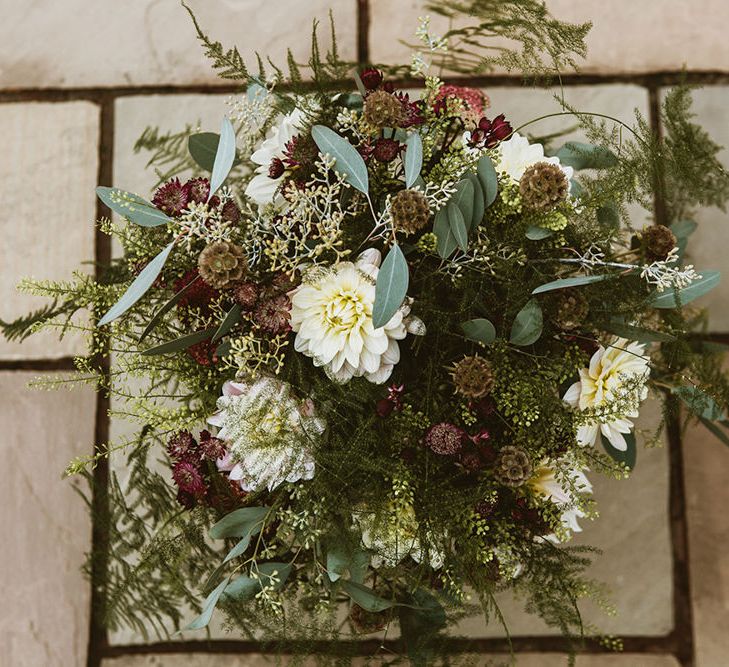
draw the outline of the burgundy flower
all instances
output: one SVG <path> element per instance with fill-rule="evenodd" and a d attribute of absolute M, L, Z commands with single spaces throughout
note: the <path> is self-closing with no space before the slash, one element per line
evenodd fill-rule
<path fill-rule="evenodd" d="M 170 456 L 174 459 L 185 459 L 192 454 L 197 444 L 197 442 L 189 431 L 183 430 L 175 433 L 170 437 L 167 443 L 167 450 Z"/>
<path fill-rule="evenodd" d="M 407 128 L 424 123 L 423 106 L 422 100 L 410 101 L 409 94 L 401 92 L 394 94 L 397 99 L 399 99 L 403 107 L 404 114 L 404 118 L 401 122 L 401 128 Z"/>
<path fill-rule="evenodd" d="M 208 178 L 200 177 L 188 180 L 185 187 L 188 191 L 190 201 L 200 204 L 205 203 L 208 199 L 210 188 L 210 184 Z"/>
<path fill-rule="evenodd" d="M 456 454 L 462 449 L 465 434 L 461 429 L 451 423 L 442 422 L 431 427 L 425 435 L 425 443 L 432 451 L 438 454 L 447 456 Z"/>
<path fill-rule="evenodd" d="M 374 156 L 378 161 L 388 163 L 395 159 L 399 154 L 403 146 L 397 140 L 386 138 L 380 138 L 376 141 L 373 153 Z"/>
<path fill-rule="evenodd" d="M 187 272 L 180 278 L 174 281 L 174 291 L 178 292 L 188 285 L 194 280 L 192 285 L 179 300 L 177 306 L 181 310 L 186 310 L 190 308 L 198 309 L 203 313 L 208 313 L 210 302 L 219 297 L 219 292 L 208 284 L 200 277 L 197 270 L 194 269 Z"/>
<path fill-rule="evenodd" d="M 202 476 L 195 465 L 186 461 L 180 461 L 173 466 L 172 475 L 173 479 L 181 491 L 192 495 L 195 497 L 201 497 L 206 493 L 207 488 Z"/>
<path fill-rule="evenodd" d="M 223 457 L 225 453 L 225 448 L 224 441 L 214 436 L 208 430 L 202 430 L 199 437 L 200 443 L 200 452 L 203 459 L 214 461 Z"/>
<path fill-rule="evenodd" d="M 251 281 L 247 281 L 239 284 L 233 289 L 233 295 L 237 303 L 246 311 L 251 310 L 256 304 L 258 300 L 260 290 L 257 284 Z"/>
<path fill-rule="evenodd" d="M 203 366 L 210 366 L 217 362 L 218 358 L 215 352 L 217 347 L 218 343 L 214 343 L 209 339 L 207 339 L 190 346 L 186 350 L 187 354 L 193 358 L 197 363 Z"/>
<path fill-rule="evenodd" d="M 176 498 L 178 503 L 185 509 L 190 510 L 194 508 L 196 504 L 196 500 L 195 496 L 191 494 L 180 489 L 178 489 L 177 497 Z"/>
<path fill-rule="evenodd" d="M 273 335 L 278 335 L 286 333 L 291 330 L 290 321 L 290 315 L 291 303 L 289 297 L 285 294 L 280 294 L 259 303 L 255 310 L 253 315 L 255 323 L 263 330 Z"/>
<path fill-rule="evenodd" d="M 360 78 L 366 90 L 372 91 L 378 88 L 383 83 L 383 73 L 379 70 L 375 68 L 365 68 L 360 74 Z"/>
<path fill-rule="evenodd" d="M 152 202 L 156 207 L 168 215 L 177 216 L 186 208 L 190 200 L 189 190 L 181 184 L 178 178 L 174 178 L 163 185 L 155 192 Z"/>
<path fill-rule="evenodd" d="M 513 132 L 511 124 L 505 120 L 504 114 L 500 114 L 491 121 L 488 118 L 484 117 L 479 120 L 477 128 L 472 131 L 469 143 L 470 147 L 483 146 L 487 148 L 493 148 L 500 142 L 509 137 Z"/>
<path fill-rule="evenodd" d="M 269 166 L 268 177 L 273 180 L 277 179 L 283 175 L 285 171 L 285 166 L 282 160 L 278 157 L 274 157 L 271 162 Z"/>
<path fill-rule="evenodd" d="M 230 222 L 236 224 L 240 221 L 241 215 L 240 209 L 238 207 L 235 202 L 231 200 L 224 204 L 221 213 L 221 217 L 222 221 L 226 222 Z"/>

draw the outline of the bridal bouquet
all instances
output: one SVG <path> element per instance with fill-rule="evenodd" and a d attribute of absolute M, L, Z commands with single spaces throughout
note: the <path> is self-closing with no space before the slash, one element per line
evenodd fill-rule
<path fill-rule="evenodd" d="M 729 180 L 715 158 L 717 147 L 691 119 L 689 91 L 680 88 L 666 95 L 661 112 L 664 133 L 658 137 L 640 115 L 629 124 L 564 105 L 564 118 L 580 124 L 587 143 L 538 137 L 539 117 L 518 127 L 489 103 L 488 91 L 452 84 L 432 72 L 519 65 L 533 75 L 570 65 L 588 28 L 556 22 L 538 2 L 466 3 L 481 22 L 436 38 L 423 20 L 410 69 L 354 66 L 314 44 L 307 77 L 290 56 L 288 75 L 278 68 L 251 73 L 236 49 L 227 51 L 198 31 L 215 66 L 245 87 L 231 102 L 219 134 L 191 128 L 178 134 L 147 130 L 137 147 L 150 149 L 159 180 L 147 197 L 115 187 L 98 187 L 98 196 L 119 218 L 98 222 L 123 251 L 94 277 L 80 272 L 68 283 L 25 282 L 26 290 L 54 297 L 52 305 L 3 328 L 17 338 L 43 327 L 87 329 L 92 353 L 78 359 L 76 378 L 111 393 L 113 412 L 139 423 L 137 436 L 99 446 L 93 456 L 71 462 L 69 473 L 85 473 L 106 458 L 127 457 L 125 475 L 111 475 L 105 514 L 108 554 L 89 563 L 105 593 L 104 616 L 108 626 L 165 632 L 205 628 L 215 615 L 248 637 L 299 644 L 328 641 L 399 628 L 398 651 L 421 665 L 437 648 L 447 626 L 470 612 L 501 622 L 495 593 L 513 589 L 529 609 L 572 638 L 596 631 L 582 627 L 577 600 L 604 592 L 582 574 L 593 554 L 568 543 L 596 514 L 589 481 L 601 473 L 624 479 L 637 462 L 635 420 L 650 393 L 665 404 L 666 419 L 675 418 L 678 404 L 726 441 L 729 382 L 719 369 L 720 348 L 701 333 L 706 319 L 694 301 L 719 283 L 719 273 L 687 262 L 692 209 L 725 202 Z M 497 35 L 521 42 L 523 49 L 469 54 L 488 36 L 489 15 Z M 656 225 L 633 227 L 627 206 L 642 205 L 652 214 L 658 201 Z M 433 9 L 455 16 L 464 3 L 446 3 Z M 519 29 L 506 19 L 517 10 L 522 19 Z M 84 310 L 96 315 L 95 326 L 85 325 Z M 660 432 L 642 436 L 651 445 Z"/>

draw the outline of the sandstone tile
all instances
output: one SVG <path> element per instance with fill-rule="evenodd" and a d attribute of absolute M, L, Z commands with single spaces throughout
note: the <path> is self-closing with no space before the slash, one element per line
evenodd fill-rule
<path fill-rule="evenodd" d="M 80 268 L 81 262 L 93 259 L 95 207 L 94 189 L 97 176 L 99 113 L 97 105 L 85 102 L 0 104 L 0 124 L 4 129 L 4 150 L 0 173 L 2 179 L 3 205 L 0 215 L 0 258 L 4 279 L 0 285 L 0 319 L 10 320 L 41 307 L 46 301 L 17 291 L 15 286 L 21 278 L 56 279 L 70 278 L 71 272 Z M 30 337 L 22 344 L 0 338 L 0 359 L 24 359 L 55 358 L 84 352 L 83 337 L 71 333 L 60 342 L 52 331 Z"/>
<path fill-rule="evenodd" d="M 89 452 L 92 448 L 95 400 L 93 391 L 53 392 L 33 390 L 26 386 L 37 374 L 22 372 L 1 372 L 0 393 L 3 397 L 3 410 L 0 416 L 3 436 L 0 448 L 6 471 L 0 490 L 0 523 L 4 528 L 5 537 L 0 553 L 0 588 L 3 592 L 3 609 L 0 613 L 0 664 L 15 667 L 35 667 L 39 665 L 85 665 L 88 627 L 89 585 L 80 571 L 90 538 L 90 522 L 85 506 L 72 487 L 72 481 L 60 477 L 70 458 Z"/>
<path fill-rule="evenodd" d="M 553 15 L 559 19 L 576 23 L 591 21 L 594 25 L 587 39 L 588 56 L 580 65 L 581 72 L 606 74 L 623 73 L 641 73 L 680 70 L 685 66 L 688 70 L 729 70 L 729 50 L 724 34 L 724 26 L 729 15 L 729 6 L 722 0 L 700 0 L 690 3 L 679 0 L 645 0 L 639 3 L 628 0 L 613 0 L 609 2 L 561 0 L 550 0 L 547 4 Z M 370 40 L 371 58 L 374 62 L 409 63 L 411 49 L 402 44 L 400 39 L 413 44 L 418 17 L 428 14 L 425 0 L 400 0 L 396 3 L 386 0 L 371 0 L 371 19 Z M 449 27 L 447 21 L 431 11 L 433 32 L 441 36 Z"/>
<path fill-rule="evenodd" d="M 62 3 L 43 0 L 33 3 L 11 3 L 6 13 L 0 48 L 0 88 L 91 87 L 221 83 L 198 41 L 190 16 L 176 1 L 142 0 L 130 4 L 104 0 L 89 3 L 84 0 L 66 0 Z M 289 46 L 300 61 L 308 59 L 312 19 L 320 19 L 321 46 L 329 45 L 328 12 L 331 7 L 335 17 L 342 58 L 351 59 L 355 56 L 356 0 L 310 0 L 306 2 L 267 2 L 263 0 L 224 0 L 220 2 L 188 1 L 207 36 L 228 48 L 237 45 L 245 61 L 255 63 L 254 52 L 259 52 L 284 65 Z"/>
<path fill-rule="evenodd" d="M 729 617 L 729 559 L 725 548 L 729 541 L 729 518 L 726 509 L 729 504 L 729 488 L 726 481 L 729 464 L 729 449 L 699 424 L 690 428 L 684 438 L 685 484 L 688 516 L 690 569 L 694 619 L 694 635 L 697 667 L 711 667 L 724 664 L 729 653 L 729 638 L 726 631 Z"/>
<path fill-rule="evenodd" d="M 729 274 L 726 270 L 727 266 L 726 246 L 729 241 L 729 213 L 713 207 L 699 210 L 693 218 L 699 223 L 699 227 L 689 241 L 689 261 L 695 264 L 697 269 L 717 269 L 722 271 L 723 275 L 722 283 L 705 297 L 696 302 L 710 309 L 709 327 L 711 331 L 729 332 L 729 310 L 726 306 L 729 295 Z M 696 119 L 717 143 L 724 146 L 718 157 L 725 166 L 729 168 L 729 129 L 726 110 L 729 103 L 729 86 L 708 86 L 693 92 Z"/>

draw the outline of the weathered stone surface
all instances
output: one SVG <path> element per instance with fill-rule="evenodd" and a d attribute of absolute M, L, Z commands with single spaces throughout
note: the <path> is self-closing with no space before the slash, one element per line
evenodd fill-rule
<path fill-rule="evenodd" d="M 576 23 L 592 21 L 593 27 L 587 39 L 588 53 L 586 60 L 581 63 L 581 71 L 588 73 L 638 73 L 680 70 L 685 66 L 690 70 L 729 70 L 729 49 L 724 34 L 724 26 L 729 16 L 729 8 L 723 0 L 704 0 L 688 3 L 677 0 L 645 0 L 639 3 L 628 0 L 613 0 L 609 2 L 561 0 L 549 0 L 547 6 L 556 18 Z M 386 0 L 371 0 L 371 20 L 370 45 L 373 62 L 409 63 L 411 50 L 398 40 L 415 43 L 414 33 L 419 16 L 428 14 L 425 0 L 400 0 L 396 3 Z M 447 21 L 431 11 L 433 32 L 441 36 L 448 28 Z"/>
<path fill-rule="evenodd" d="M 42 307 L 47 301 L 17 291 L 16 285 L 21 278 L 54 279 L 70 278 L 72 270 L 83 270 L 79 263 L 93 259 L 94 241 L 95 195 L 97 168 L 99 112 L 97 106 L 87 102 L 0 104 L 0 124 L 4 129 L 4 144 L 0 175 L 2 181 L 3 205 L 0 211 L 0 261 L 3 277 L 0 287 L 0 319 L 10 320 Z M 72 332 L 60 342 L 53 331 L 32 336 L 22 344 L 0 338 L 0 359 L 21 359 L 56 358 L 83 352 L 83 338 Z"/>
<path fill-rule="evenodd" d="M 6 13 L 0 40 L 0 88 L 140 86 L 144 85 L 222 83 L 211 67 L 197 38 L 192 21 L 180 3 L 172 0 L 140 0 L 131 4 L 104 0 L 89 3 L 84 0 L 66 0 L 62 3 L 43 0 L 33 3 L 11 3 Z M 342 58 L 353 59 L 355 51 L 356 0 L 310 0 L 306 2 L 266 2 L 262 0 L 224 0 L 220 2 L 189 0 L 188 4 L 195 13 L 203 30 L 212 40 L 222 42 L 225 48 L 237 46 L 245 60 L 255 66 L 255 51 L 285 67 L 287 48 L 291 48 L 298 60 L 305 61 L 309 57 L 312 19 L 320 19 L 321 46 L 329 46 L 328 10 L 334 11 Z"/>
<path fill-rule="evenodd" d="M 16 667 L 35 667 L 39 665 L 85 665 L 88 627 L 89 586 L 79 570 L 89 546 L 91 528 L 85 506 L 72 487 L 72 481 L 60 477 L 70 458 L 90 452 L 93 442 L 95 398 L 92 391 L 56 392 L 33 390 L 26 385 L 38 375 L 26 372 L 1 372 L 0 393 L 3 397 L 3 410 L 0 415 L 3 436 L 0 442 L 0 449 L 6 472 L 0 490 L 0 523 L 4 528 L 5 537 L 0 553 L 0 588 L 3 592 L 3 609 L 0 613 L 0 664 Z"/>
<path fill-rule="evenodd" d="M 685 437 L 684 448 L 685 484 L 688 516 L 691 587 L 694 617 L 693 621 L 697 667 L 709 667 L 725 664 L 729 650 L 729 638 L 726 631 L 729 614 L 729 560 L 726 554 L 726 546 L 729 542 L 729 516 L 726 509 L 729 504 L 729 487 L 726 482 L 729 469 L 729 451 L 725 445 L 711 434 L 701 425 L 690 427 Z"/>
<path fill-rule="evenodd" d="M 729 295 L 729 275 L 726 270 L 727 262 L 727 249 L 729 242 L 729 214 L 716 208 L 702 208 L 695 216 L 695 220 L 699 223 L 699 227 L 689 240 L 688 258 L 690 262 L 696 265 L 697 270 L 714 269 L 722 270 L 723 278 L 720 285 L 695 303 L 708 307 L 710 311 L 709 327 L 712 331 L 729 332 L 729 310 L 726 306 Z M 725 167 L 729 168 L 729 125 L 727 121 L 727 105 L 729 105 L 729 86 L 710 86 L 693 91 L 695 118 L 716 142 L 725 147 L 718 156 Z"/>

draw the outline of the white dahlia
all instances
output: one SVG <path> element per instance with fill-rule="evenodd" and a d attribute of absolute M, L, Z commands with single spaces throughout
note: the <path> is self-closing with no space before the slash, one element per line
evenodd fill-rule
<path fill-rule="evenodd" d="M 249 183 L 245 191 L 245 195 L 261 206 L 272 203 L 281 184 L 285 167 L 283 161 L 286 156 L 286 144 L 292 140 L 301 130 L 300 126 L 304 118 L 304 114 L 297 109 L 283 117 L 278 127 L 274 127 L 258 149 L 251 156 L 251 160 L 260 166 L 256 169 L 256 174 Z"/>
<path fill-rule="evenodd" d="M 384 326 L 377 328 L 373 327 L 372 312 L 375 296 L 375 285 L 381 259 L 379 251 L 371 249 L 362 253 L 355 263 L 341 262 L 327 269 L 313 268 L 304 277 L 302 284 L 291 292 L 291 328 L 296 333 L 295 350 L 313 358 L 315 365 L 324 367 L 329 376 L 343 384 L 353 377 L 365 376 L 369 381 L 379 384 L 387 381 L 400 357 L 398 341 L 404 339 L 408 333 L 420 335 L 424 334 L 424 326 L 419 319 L 409 316 L 410 306 L 407 300 Z"/>
<path fill-rule="evenodd" d="M 230 479 L 238 481 L 244 491 L 253 491 L 265 487 L 270 491 L 283 483 L 311 479 L 314 474 L 315 464 L 310 444 L 325 431 L 325 422 L 315 415 L 313 403 L 309 400 L 300 401 L 293 395 L 289 384 L 271 377 L 263 377 L 251 383 L 226 382 L 217 403 L 218 410 L 207 422 L 219 428 L 218 437 L 226 442 L 227 454 L 217 462 L 219 470 L 228 471 Z"/>
<path fill-rule="evenodd" d="M 537 163 L 542 162 L 558 165 L 565 174 L 569 181 L 572 177 L 574 168 L 561 165 L 559 158 L 555 156 L 545 158 L 543 146 L 538 143 L 530 144 L 527 138 L 515 132 L 509 140 L 501 142 L 498 147 L 498 171 L 507 173 L 514 181 L 518 182 L 527 168 Z"/>
<path fill-rule="evenodd" d="M 544 537 L 551 541 L 558 542 L 569 538 L 571 534 L 582 530 L 577 520 L 586 516 L 585 512 L 578 506 L 579 500 L 578 494 L 592 493 L 592 486 L 583 471 L 575 467 L 566 474 L 567 479 L 562 480 L 558 479 L 556 468 L 545 458 L 536 468 L 528 483 L 532 491 L 543 496 L 562 509 L 560 520 L 565 533 L 559 536 L 551 534 Z"/>
<path fill-rule="evenodd" d="M 633 429 L 632 419 L 638 416 L 640 402 L 646 398 L 648 391 L 645 384 L 649 376 L 649 357 L 645 356 L 645 346 L 616 337 L 607 347 L 601 346 L 593 355 L 588 368 L 580 370 L 580 380 L 571 385 L 562 399 L 577 410 L 590 412 L 588 420 L 579 426 L 577 432 L 577 441 L 581 446 L 593 445 L 601 432 L 617 450 L 625 451 L 627 447 L 624 435 Z"/>

